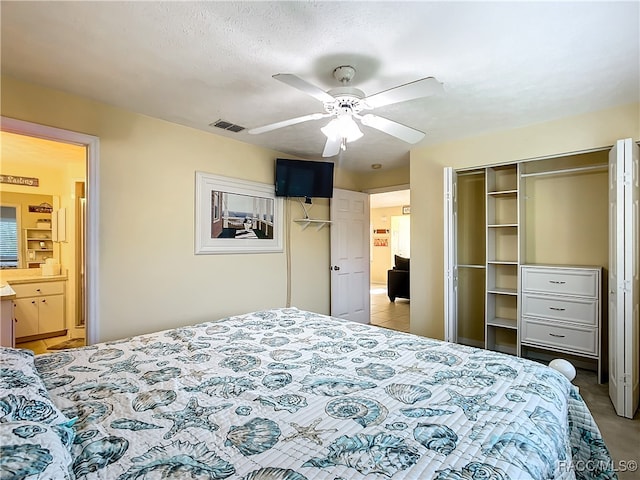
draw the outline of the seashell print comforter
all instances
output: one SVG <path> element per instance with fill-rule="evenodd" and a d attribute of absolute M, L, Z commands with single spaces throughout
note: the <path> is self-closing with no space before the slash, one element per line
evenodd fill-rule
<path fill-rule="evenodd" d="M 77 478 L 118 480 L 174 478 L 266 480 L 339 480 L 378 479 L 497 480 L 615 478 L 609 454 L 589 411 L 575 388 L 560 373 L 525 359 L 350 322 L 292 308 L 256 312 L 213 322 L 78 349 L 36 356 L 36 365 L 55 404 L 70 418 L 76 418 L 72 468 Z"/>

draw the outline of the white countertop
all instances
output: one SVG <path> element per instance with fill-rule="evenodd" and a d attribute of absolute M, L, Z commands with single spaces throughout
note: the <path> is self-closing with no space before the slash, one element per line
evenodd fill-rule
<path fill-rule="evenodd" d="M 0 284 L 0 300 L 2 301 L 15 299 L 16 295 L 15 291 L 12 289 L 10 285 L 6 284 Z"/>
<path fill-rule="evenodd" d="M 30 269 L 14 269 L 16 270 L 6 269 L 0 270 L 0 287 L 7 284 L 20 284 L 38 282 L 43 282 L 67 280 L 66 270 L 64 270 L 65 273 L 59 275 L 47 276 L 43 276 L 41 268 L 34 268 Z"/>

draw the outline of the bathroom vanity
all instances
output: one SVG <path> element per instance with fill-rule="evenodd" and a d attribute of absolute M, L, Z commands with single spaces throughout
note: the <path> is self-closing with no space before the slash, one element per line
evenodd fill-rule
<path fill-rule="evenodd" d="M 6 272 L 2 272 L 2 284 L 6 284 L 13 293 L 13 298 L 9 295 L 6 300 L 3 296 L 2 325 L 2 345 L 9 344 L 8 337 L 12 335 L 12 341 L 28 341 L 50 337 L 66 335 L 67 331 L 65 311 L 65 296 L 67 279 L 66 275 L 42 276 L 41 269 L 26 269 Z M 9 326 L 5 317 L 13 318 L 13 325 Z M 8 301 L 12 302 L 10 306 L 4 304 Z"/>
<path fill-rule="evenodd" d="M 14 319 L 13 310 L 14 300 L 16 296 L 15 292 L 10 285 L 2 284 L 0 287 L 0 346 L 5 347 L 15 347 L 14 324 Z"/>

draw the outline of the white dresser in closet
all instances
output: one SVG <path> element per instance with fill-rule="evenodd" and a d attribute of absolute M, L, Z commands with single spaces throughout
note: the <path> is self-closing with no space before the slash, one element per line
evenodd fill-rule
<path fill-rule="evenodd" d="M 601 267 L 578 267 L 543 265 L 522 265 L 521 270 L 521 345 L 529 346 L 598 360 L 598 377 L 601 378 L 602 366 L 601 337 L 602 333 L 601 318 Z"/>

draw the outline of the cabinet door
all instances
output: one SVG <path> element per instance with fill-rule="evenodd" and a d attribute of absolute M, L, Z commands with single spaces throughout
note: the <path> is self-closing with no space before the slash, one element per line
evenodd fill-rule
<path fill-rule="evenodd" d="M 38 297 L 32 297 L 28 298 L 16 299 L 14 301 L 15 333 L 16 338 L 18 338 L 38 334 L 38 313 L 39 307 L 38 303 L 39 299 Z"/>
<path fill-rule="evenodd" d="M 0 302 L 0 346 L 15 348 L 14 335 L 14 317 L 13 300 L 4 300 Z"/>
<path fill-rule="evenodd" d="M 64 295 L 54 295 L 52 296 L 46 296 L 38 298 L 39 306 L 39 316 L 38 329 L 40 334 L 60 331 L 65 329 L 64 308 Z"/>

